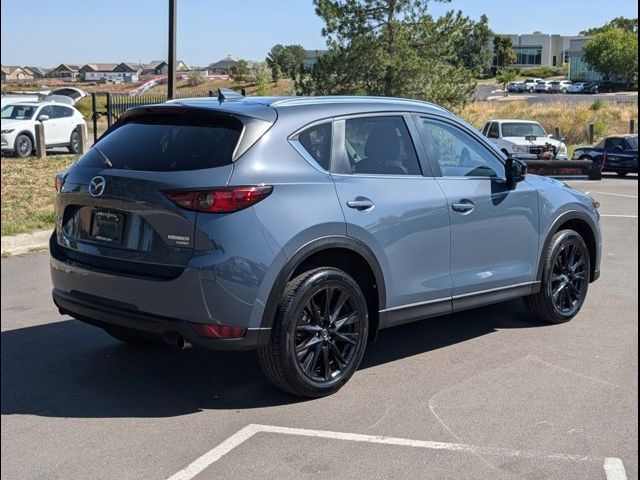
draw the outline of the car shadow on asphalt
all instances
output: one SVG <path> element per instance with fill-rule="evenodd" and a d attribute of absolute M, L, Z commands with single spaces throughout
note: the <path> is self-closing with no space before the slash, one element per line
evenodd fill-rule
<path fill-rule="evenodd" d="M 268 383 L 261 372 L 255 352 L 220 352 L 192 349 L 181 351 L 172 346 L 135 347 L 119 343 L 101 330 L 72 319 L 1 332 L 2 390 L 1 415 L 22 414 L 55 417 L 90 418 L 135 417 L 172 417 L 210 409 L 248 409 L 297 403 L 305 400 L 283 393 Z M 519 300 L 393 328 L 381 332 L 377 342 L 369 345 L 360 369 L 374 368 L 379 365 L 473 339 L 506 328 L 543 328 L 524 308 Z"/>

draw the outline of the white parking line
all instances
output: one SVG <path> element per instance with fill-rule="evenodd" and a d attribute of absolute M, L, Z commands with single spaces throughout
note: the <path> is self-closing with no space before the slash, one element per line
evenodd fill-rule
<path fill-rule="evenodd" d="M 172 476 L 167 480 L 190 480 L 235 448 L 258 433 L 267 433 L 291 435 L 390 445 L 437 450 L 442 450 L 508 457 L 527 458 L 581 462 L 603 462 L 601 457 L 554 453 L 529 452 L 519 450 L 495 447 L 482 447 L 465 444 L 416 440 L 394 437 L 378 436 L 350 433 L 274 426 L 253 424 L 249 424 Z M 604 467 L 607 480 L 626 480 L 626 475 L 622 461 L 618 458 L 608 457 L 604 459 Z"/>
<path fill-rule="evenodd" d="M 592 193 L 608 195 L 615 196 L 638 199 L 638 196 L 632 195 L 622 194 L 606 192 L 596 191 L 591 191 L 587 193 Z"/>
<path fill-rule="evenodd" d="M 617 218 L 638 218 L 638 215 L 624 215 L 606 214 L 601 214 L 600 217 Z"/>

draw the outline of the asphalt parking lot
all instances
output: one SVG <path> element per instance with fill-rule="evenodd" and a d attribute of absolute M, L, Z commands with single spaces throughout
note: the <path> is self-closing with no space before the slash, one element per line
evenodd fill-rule
<path fill-rule="evenodd" d="M 484 84 L 478 84 L 474 99 L 481 101 L 525 101 L 529 103 L 552 103 L 556 102 L 573 103 L 587 102 L 591 103 L 597 100 L 605 102 L 618 102 L 624 104 L 638 102 L 638 92 L 622 92 L 591 94 L 567 94 L 524 93 L 510 93 L 505 97 L 502 86 L 497 84 Z"/>
<path fill-rule="evenodd" d="M 485 479 L 519 478 L 542 479 L 638 479 L 637 407 L 638 391 L 638 178 L 607 176 L 600 182 L 574 182 L 575 187 L 589 192 L 600 201 L 605 244 L 601 279 L 592 285 L 583 311 L 571 323 L 549 326 L 534 321 L 519 300 L 382 331 L 376 343 L 369 346 L 361 368 L 341 392 L 324 399 L 303 401 L 279 392 L 263 378 L 254 353 L 228 353 L 158 347 L 138 348 L 122 345 L 99 330 L 58 314 L 51 301 L 47 253 L 1 259 L 2 394 L 1 479 L 225 479 L 386 478 Z"/>

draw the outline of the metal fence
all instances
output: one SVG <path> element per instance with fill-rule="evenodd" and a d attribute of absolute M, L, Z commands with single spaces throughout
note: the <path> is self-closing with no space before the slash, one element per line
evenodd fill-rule
<path fill-rule="evenodd" d="M 154 104 L 163 103 L 167 101 L 167 93 L 160 93 L 148 94 L 137 96 L 131 96 L 126 94 L 104 93 L 92 93 L 92 111 L 93 131 L 94 143 L 98 138 L 98 118 L 104 115 L 107 120 L 107 128 L 110 128 L 129 108 Z M 199 98 L 216 97 L 217 93 L 212 90 L 207 93 L 177 94 L 175 99 L 188 98 Z"/>

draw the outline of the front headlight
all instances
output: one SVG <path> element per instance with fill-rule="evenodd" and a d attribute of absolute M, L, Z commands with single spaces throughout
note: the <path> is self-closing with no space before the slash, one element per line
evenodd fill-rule
<path fill-rule="evenodd" d="M 513 146 L 513 150 L 514 152 L 523 153 L 528 153 L 529 151 L 529 147 L 525 145 L 515 145 Z"/>
<path fill-rule="evenodd" d="M 4 129 L 0 131 L 1 134 L 7 134 L 11 133 L 16 129 Z"/>
<path fill-rule="evenodd" d="M 567 149 L 565 144 L 561 144 L 558 149 L 558 153 L 567 153 Z"/>

